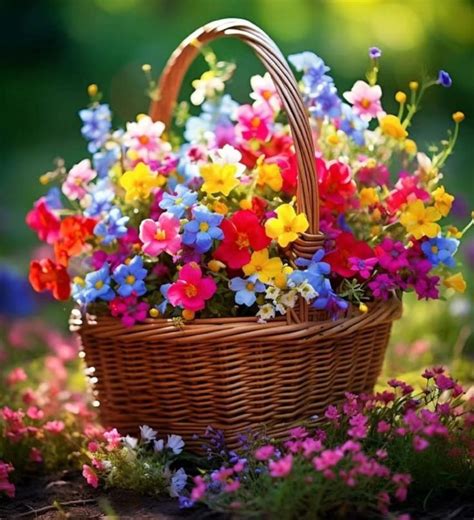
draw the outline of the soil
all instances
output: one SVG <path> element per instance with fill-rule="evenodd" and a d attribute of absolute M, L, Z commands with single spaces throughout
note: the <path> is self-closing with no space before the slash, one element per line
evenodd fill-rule
<path fill-rule="evenodd" d="M 16 499 L 0 499 L 0 520 L 28 520 L 32 519 L 45 520 L 172 520 L 231 520 L 231 516 L 212 512 L 205 508 L 189 510 L 180 510 L 176 499 L 160 499 L 138 495 L 134 493 L 121 490 L 95 490 L 85 485 L 79 472 L 63 472 L 52 476 L 36 478 L 22 483 L 17 489 Z M 474 500 L 467 502 L 461 502 L 454 496 L 450 504 L 443 504 L 428 512 L 404 511 L 410 513 L 412 520 L 474 520 Z M 348 518 L 344 520 L 356 520 Z"/>

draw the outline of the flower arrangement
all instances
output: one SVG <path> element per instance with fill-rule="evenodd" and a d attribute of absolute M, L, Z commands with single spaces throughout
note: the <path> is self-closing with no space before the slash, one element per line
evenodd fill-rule
<path fill-rule="evenodd" d="M 67 169 L 62 161 L 40 179 L 44 184 L 57 183 L 27 214 L 27 223 L 53 250 L 51 256 L 31 263 L 29 281 L 37 291 L 50 291 L 57 300 L 72 298 L 82 308 L 120 318 L 126 327 L 153 316 L 189 320 L 197 316 L 257 316 L 262 322 L 284 314 L 302 297 L 314 308 L 336 317 L 352 304 L 366 313 L 368 302 L 413 290 L 419 298 L 440 298 L 443 290 L 464 291 L 466 284 L 454 258 L 461 238 L 474 221 L 460 231 L 446 221 L 454 199 L 441 184 L 443 166 L 454 148 L 463 114 L 453 113 L 454 132 L 428 155 L 418 151 L 415 141 L 409 137 L 410 124 L 427 89 L 435 85 L 451 86 L 450 74 L 441 70 L 437 79 L 409 83 L 409 95 L 397 91 L 398 114 L 384 112 L 381 88 L 377 81 L 381 51 L 371 47 L 367 81 L 360 80 L 340 96 L 323 60 L 309 51 L 290 56 L 289 61 L 302 76 L 299 84 L 313 131 L 320 203 L 321 229 L 327 239 L 324 246 L 309 260 L 288 256 L 288 248 L 308 227 L 307 216 L 295 209 L 297 166 L 291 137 L 280 100 L 268 73 L 251 79 L 251 103 L 239 105 L 224 90 L 236 67 L 218 60 L 209 48 L 202 51 L 210 69 L 193 82 L 192 104 L 201 107 L 200 115 L 191 115 L 189 103 L 181 103 L 176 110 L 176 128 L 165 128 L 163 123 L 141 114 L 122 129 L 113 130 L 111 111 L 95 85 L 89 86 L 90 106 L 80 112 L 82 132 L 92 156 Z M 154 95 L 155 84 L 150 80 L 150 89 Z M 150 65 L 143 68 L 150 77 Z"/>

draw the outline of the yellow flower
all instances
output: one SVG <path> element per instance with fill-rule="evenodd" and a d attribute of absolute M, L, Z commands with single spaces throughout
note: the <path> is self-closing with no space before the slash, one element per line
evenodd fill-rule
<path fill-rule="evenodd" d="M 458 239 L 462 237 L 462 232 L 455 226 L 448 226 L 447 231 L 447 236 L 450 237 L 456 238 Z"/>
<path fill-rule="evenodd" d="M 149 311 L 149 313 L 150 317 L 155 318 L 159 317 L 160 313 L 159 310 L 154 307 L 152 307 Z"/>
<path fill-rule="evenodd" d="M 208 262 L 207 266 L 212 272 L 216 273 L 220 271 L 222 269 L 226 267 L 224 263 L 223 263 L 218 260 L 213 259 Z"/>
<path fill-rule="evenodd" d="M 452 114 L 452 118 L 455 123 L 459 123 L 463 121 L 465 118 L 465 116 L 463 112 L 458 111 Z"/>
<path fill-rule="evenodd" d="M 159 177 L 152 173 L 148 166 L 143 163 L 138 163 L 133 170 L 125 172 L 120 178 L 119 183 L 126 190 L 125 201 L 128 202 L 132 202 L 138 199 L 144 200 L 148 199 L 153 188 L 159 187 L 162 181 Z"/>
<path fill-rule="evenodd" d="M 244 210 L 248 210 L 252 208 L 252 201 L 248 199 L 242 199 L 239 203 L 240 208 Z"/>
<path fill-rule="evenodd" d="M 443 217 L 447 216 L 451 209 L 452 204 L 454 200 L 454 196 L 446 192 L 444 186 L 440 186 L 434 190 L 432 194 L 435 204 L 434 202 L 435 207 Z"/>
<path fill-rule="evenodd" d="M 207 193 L 212 194 L 222 193 L 227 197 L 231 191 L 240 184 L 239 180 L 236 177 L 237 167 L 232 164 L 227 164 L 213 163 L 201 166 L 200 173 L 204 180 L 204 182 L 201 189 Z"/>
<path fill-rule="evenodd" d="M 369 309 L 368 310 L 368 306 L 366 304 L 361 302 L 359 305 L 359 308 L 360 312 L 365 313 L 367 313 Z"/>
<path fill-rule="evenodd" d="M 402 91 L 398 91 L 395 95 L 395 99 L 398 103 L 403 104 L 405 103 L 407 98 L 406 94 Z"/>
<path fill-rule="evenodd" d="M 255 274 L 260 281 L 264 283 L 268 283 L 282 272 L 283 266 L 281 259 L 278 257 L 269 258 L 269 253 L 267 249 L 262 249 L 262 250 L 253 252 L 249 263 L 243 266 L 244 275 L 249 276 Z"/>
<path fill-rule="evenodd" d="M 280 169 L 277 164 L 268 164 L 262 163 L 257 166 L 257 185 L 262 188 L 267 185 L 274 191 L 280 191 L 282 187 L 283 182 L 281 173 Z"/>
<path fill-rule="evenodd" d="M 463 294 L 467 286 L 466 282 L 463 277 L 462 273 L 459 272 L 444 279 L 444 282 L 443 282 L 446 287 L 454 289 L 455 291 Z"/>
<path fill-rule="evenodd" d="M 404 144 L 405 150 L 408 154 L 412 155 L 416 154 L 417 150 L 417 146 L 414 140 L 410 139 L 406 139 L 406 140 Z"/>
<path fill-rule="evenodd" d="M 222 215 L 226 215 L 227 214 L 229 210 L 228 206 L 224 203 L 220 201 L 215 201 L 213 204 L 213 208 L 215 212 Z"/>
<path fill-rule="evenodd" d="M 418 89 L 419 85 L 420 84 L 416 81 L 410 81 L 409 84 L 409 88 L 414 91 L 416 91 Z"/>
<path fill-rule="evenodd" d="M 403 127 L 398 117 L 394 115 L 386 115 L 381 118 L 379 123 L 382 133 L 391 137 L 398 140 L 404 139 L 409 134 Z"/>
<path fill-rule="evenodd" d="M 298 234 L 306 231 L 309 225 L 306 215 L 304 213 L 296 214 L 294 208 L 289 204 L 283 204 L 276 208 L 277 218 L 270 218 L 265 224 L 265 232 L 269 238 L 276 239 L 281 247 L 286 247 L 289 243 L 294 241 L 298 238 Z"/>
<path fill-rule="evenodd" d="M 359 194 L 360 196 L 360 202 L 362 207 L 367 207 L 376 204 L 379 200 L 379 198 L 377 192 L 375 189 L 376 188 L 372 188 L 368 187 L 370 188 L 362 188 Z"/>
<path fill-rule="evenodd" d="M 288 275 L 292 273 L 293 272 L 293 268 L 287 265 L 285 266 L 284 266 L 282 271 L 274 278 L 274 283 L 277 288 L 281 289 L 285 289 L 287 286 L 287 281 Z"/>
<path fill-rule="evenodd" d="M 400 222 L 406 229 L 410 233 L 417 239 L 419 239 L 425 236 L 432 238 L 436 237 L 440 231 L 440 226 L 434 222 L 438 221 L 441 217 L 440 212 L 434 207 L 425 207 L 422 201 L 417 199 L 417 200 L 408 203 L 400 218 Z"/>

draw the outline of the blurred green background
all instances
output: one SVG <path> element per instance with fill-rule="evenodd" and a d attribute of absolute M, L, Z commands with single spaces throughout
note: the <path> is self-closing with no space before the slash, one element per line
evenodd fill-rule
<path fill-rule="evenodd" d="M 41 0 L 2 0 L 0 4 L 2 27 L 0 34 L 3 66 L 0 81 L 2 112 L 0 123 L 1 166 L 0 180 L 0 257 L 25 272 L 32 249 L 38 244 L 34 235 L 24 224 L 24 215 L 43 191 L 37 177 L 51 168 L 54 157 L 63 156 L 68 167 L 86 155 L 86 147 L 81 135 L 77 111 L 87 104 L 86 86 L 96 82 L 113 108 L 116 126 L 148 109 L 141 64 L 150 63 L 157 75 L 176 45 L 193 30 L 211 19 L 232 16 L 247 18 L 258 24 L 272 36 L 286 55 L 303 50 L 313 50 L 330 66 L 340 93 L 350 88 L 356 79 L 363 78 L 368 64 L 367 49 L 374 44 L 383 49 L 379 80 L 386 93 L 384 108 L 395 111 L 394 92 L 406 89 L 409 81 L 419 79 L 424 72 L 436 75 L 440 67 L 450 72 L 453 79 L 452 89 L 431 88 L 410 132 L 422 150 L 444 137 L 454 111 L 461 110 L 466 113 L 458 146 L 445 168 L 445 187 L 460 198 L 455 210 L 461 227 L 467 221 L 474 197 L 472 158 L 474 99 L 472 95 L 474 63 L 474 3 L 468 0 L 359 0 Z M 473 320 L 472 283 L 470 292 L 450 306 L 444 303 L 409 304 L 403 326 L 398 326 L 390 359 L 394 371 L 409 370 L 411 364 L 398 368 L 399 359 L 410 357 L 403 349 L 420 337 L 430 343 L 428 348 L 417 346 L 424 364 L 460 354 L 472 340 L 471 325 Z M 250 51 L 239 42 L 221 41 L 213 46 L 219 57 L 236 62 L 240 66 L 229 90 L 237 100 L 244 101 L 248 95 L 250 74 L 261 72 L 261 67 Z M 473 270 L 474 244 L 471 233 L 470 243 L 464 245 L 465 273 Z M 189 79 L 205 68 L 202 62 L 194 64 Z M 182 98 L 190 93 L 189 80 Z"/>

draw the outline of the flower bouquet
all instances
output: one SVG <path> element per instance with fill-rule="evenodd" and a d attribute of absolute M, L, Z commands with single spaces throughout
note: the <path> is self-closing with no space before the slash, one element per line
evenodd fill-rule
<path fill-rule="evenodd" d="M 453 114 L 455 129 L 431 157 L 420 152 L 408 132 L 425 90 L 434 85 L 451 86 L 450 76 L 442 70 L 437 80 L 409 83 L 409 94 L 397 92 L 398 115 L 385 113 L 377 80 L 381 51 L 372 47 L 367 81 L 357 80 L 352 89 L 339 95 L 323 59 L 308 51 L 288 57 L 301 79 L 297 84 L 284 58 L 267 35 L 248 22 L 230 19 L 209 24 L 186 39 L 169 60 L 158 87 L 151 78 L 149 66 L 143 66 L 150 82 L 151 110 L 119 130 L 112 130 L 111 113 L 94 84 L 89 87 L 91 106 L 79 112 L 92 161 L 86 158 L 68 170 L 62 162 L 40 179 L 44 184 L 57 183 L 27 216 L 27 222 L 53 249 L 51 257 L 31 262 L 30 280 L 36 291 L 50 290 L 59 301 L 72 297 L 78 306 L 71 321 L 79 327 L 88 363 L 96 382 L 104 420 L 126 431 L 144 423 L 190 436 L 210 423 L 234 434 L 243 427 L 273 420 L 286 432 L 289 422 L 310 416 L 347 391 L 369 391 L 378 376 L 393 319 L 400 315 L 400 293 L 413 290 L 420 298 L 439 298 L 441 290 L 464 290 L 465 283 L 453 259 L 463 232 L 445 223 L 454 198 L 440 184 L 444 162 L 453 150 L 463 113 Z M 220 36 L 237 36 L 252 47 L 270 72 L 251 78 L 251 103 L 238 104 L 224 90 L 236 67 L 218 60 L 205 43 Z M 201 52 L 210 68 L 193 83 L 192 105 L 200 107 L 200 115 L 191 115 L 189 103 L 175 104 L 175 97 L 190 61 Z"/>

